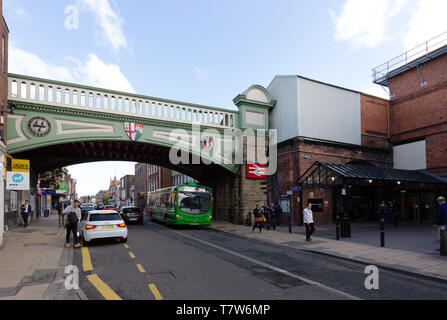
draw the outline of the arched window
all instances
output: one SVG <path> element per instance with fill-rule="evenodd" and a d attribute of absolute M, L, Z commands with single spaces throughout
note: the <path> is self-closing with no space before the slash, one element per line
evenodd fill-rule
<path fill-rule="evenodd" d="M 76 106 L 78 105 L 78 92 L 77 90 L 73 90 L 72 93 L 72 104 Z"/>
<path fill-rule="evenodd" d="M 121 112 L 123 111 L 123 101 L 121 97 L 119 97 L 118 100 L 118 111 Z"/>
<path fill-rule="evenodd" d="M 17 81 L 13 80 L 11 86 L 11 95 L 13 98 L 17 98 L 18 96 L 18 86 Z"/>
<path fill-rule="evenodd" d="M 88 106 L 89 108 L 93 108 L 94 106 L 94 97 L 93 93 L 89 93 L 88 96 Z"/>
<path fill-rule="evenodd" d="M 64 99 L 65 101 L 63 102 L 67 105 L 71 104 L 70 103 L 70 91 L 69 89 L 65 89 Z"/>
<path fill-rule="evenodd" d="M 58 104 L 62 104 L 62 90 L 61 88 L 57 88 L 56 91 L 56 101 Z"/>
<path fill-rule="evenodd" d="M 48 102 L 53 103 L 54 99 L 54 90 L 52 86 L 49 86 L 47 89 L 47 98 Z"/>
<path fill-rule="evenodd" d="M 125 100 L 125 111 L 126 113 L 130 113 L 130 101 L 127 97 Z"/>
<path fill-rule="evenodd" d="M 81 107 L 85 107 L 86 105 L 86 92 L 82 91 L 81 92 Z"/>
<path fill-rule="evenodd" d="M 104 96 L 103 102 L 104 110 L 108 110 L 109 106 L 109 100 L 107 95 L 104 95 Z"/>
<path fill-rule="evenodd" d="M 116 110 L 116 99 L 113 95 L 111 98 L 111 110 L 114 111 Z"/>
<path fill-rule="evenodd" d="M 21 85 L 21 97 L 22 99 L 26 99 L 27 97 L 27 86 L 25 82 L 22 82 Z"/>
<path fill-rule="evenodd" d="M 101 109 L 101 96 L 100 94 L 96 94 L 96 107 L 97 109 Z"/>
<path fill-rule="evenodd" d="M 33 82 L 31 85 L 30 83 L 30 99 L 35 100 L 36 98 L 36 86 Z"/>

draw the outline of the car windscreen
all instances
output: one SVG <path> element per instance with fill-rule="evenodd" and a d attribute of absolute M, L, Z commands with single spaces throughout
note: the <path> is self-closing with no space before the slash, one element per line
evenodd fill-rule
<path fill-rule="evenodd" d="M 94 207 L 92 206 L 84 206 L 80 209 L 82 209 L 82 211 L 93 211 L 94 209 Z"/>
<path fill-rule="evenodd" d="M 139 213 L 139 208 L 124 208 L 123 211 L 123 213 Z"/>
<path fill-rule="evenodd" d="M 89 221 L 113 221 L 122 220 L 119 214 L 91 214 L 90 217 Z"/>

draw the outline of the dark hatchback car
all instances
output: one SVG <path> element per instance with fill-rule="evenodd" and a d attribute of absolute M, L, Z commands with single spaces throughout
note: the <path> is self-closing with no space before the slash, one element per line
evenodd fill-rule
<path fill-rule="evenodd" d="M 120 211 L 121 216 L 123 220 L 127 223 L 131 222 L 135 222 L 139 224 L 143 224 L 143 212 L 137 207 L 133 206 L 129 206 L 127 207 L 122 207 Z"/>

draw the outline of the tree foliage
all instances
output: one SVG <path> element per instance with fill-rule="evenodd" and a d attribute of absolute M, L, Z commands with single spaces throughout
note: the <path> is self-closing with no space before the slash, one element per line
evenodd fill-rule
<path fill-rule="evenodd" d="M 64 172 L 63 168 L 57 168 L 59 169 L 55 169 L 39 174 L 40 184 L 42 186 L 53 189 L 57 189 L 59 186 L 59 182 L 61 182 Z"/>

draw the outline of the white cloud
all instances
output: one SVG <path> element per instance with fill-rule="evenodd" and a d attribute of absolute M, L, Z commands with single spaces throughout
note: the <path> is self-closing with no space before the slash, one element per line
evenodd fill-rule
<path fill-rule="evenodd" d="M 199 77 L 207 75 L 209 72 L 209 70 L 206 70 L 196 66 L 193 69 L 193 71 L 196 75 L 197 76 Z"/>
<path fill-rule="evenodd" d="M 9 72 L 14 73 L 57 80 L 64 81 L 73 81 L 74 79 L 73 73 L 68 69 L 64 67 L 54 65 L 46 62 L 37 55 L 18 48 L 12 40 L 9 44 L 9 64 L 8 66 Z"/>
<path fill-rule="evenodd" d="M 114 64 L 107 64 L 100 60 L 96 54 L 88 54 L 88 60 L 84 63 L 79 64 L 76 69 L 78 76 L 81 80 L 89 85 L 109 89 L 132 93 L 136 93 L 128 80 L 121 71 L 119 66 Z"/>
<path fill-rule="evenodd" d="M 108 64 L 104 62 L 95 54 L 89 54 L 86 61 L 84 62 L 71 58 L 66 58 L 70 62 L 68 66 L 59 66 L 46 62 L 37 55 L 26 51 L 17 47 L 14 42 L 11 42 L 9 48 L 9 72 L 61 81 L 77 83 L 80 84 L 133 93 L 135 92 L 131 84 L 121 71 L 119 66 L 115 64 Z"/>
<path fill-rule="evenodd" d="M 447 0 L 419 0 L 412 14 L 408 25 L 408 29 L 404 36 L 404 45 L 406 50 L 412 49 L 417 46 L 444 32 L 447 32 L 447 21 L 446 17 L 447 9 Z M 442 39 L 447 39 L 445 35 Z"/>
<path fill-rule="evenodd" d="M 335 40 L 340 41 L 350 41 L 353 48 L 366 47 L 374 47 L 390 39 L 388 33 L 388 26 L 391 19 L 401 12 L 407 0 L 376 0 L 372 1 L 356 0 L 346 0 L 341 13 L 338 15 L 331 9 L 330 14 L 334 23 L 336 28 L 335 33 Z"/>
<path fill-rule="evenodd" d="M 374 84 L 363 91 L 364 93 L 379 97 L 385 99 L 389 100 L 390 98 L 389 93 L 389 89 L 385 87 L 382 87 L 379 85 Z"/>
<path fill-rule="evenodd" d="M 122 48 L 128 48 L 127 39 L 122 29 L 124 21 L 118 14 L 114 12 L 108 0 L 78 0 L 78 3 L 89 10 L 94 14 L 96 20 L 103 32 L 102 36 L 106 41 L 110 43 L 115 50 Z"/>

